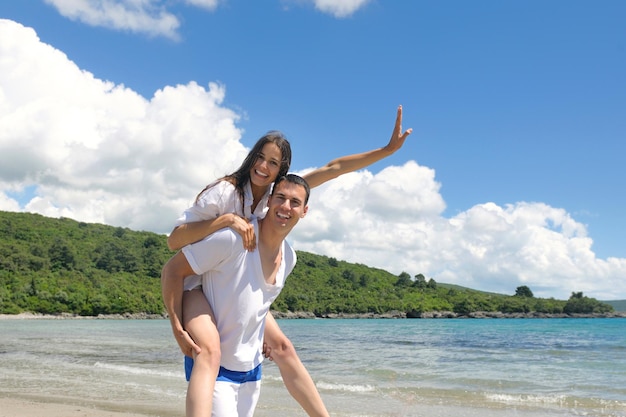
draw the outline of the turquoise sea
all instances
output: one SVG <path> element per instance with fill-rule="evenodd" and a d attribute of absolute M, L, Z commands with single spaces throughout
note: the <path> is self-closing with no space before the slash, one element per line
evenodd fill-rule
<path fill-rule="evenodd" d="M 626 318 L 601 319 L 314 319 L 279 320 L 280 327 L 290 337 L 314 379 L 332 415 L 346 417 L 419 416 L 429 417 L 552 416 L 626 416 Z M 54 402 L 95 406 L 112 410 L 126 410 L 154 416 L 184 416 L 185 383 L 181 358 L 166 320 L 0 319 L 0 396 L 36 399 Z M 282 417 L 305 416 L 283 387 L 276 364 L 266 361 L 261 398 L 255 415 L 261 417 Z"/>

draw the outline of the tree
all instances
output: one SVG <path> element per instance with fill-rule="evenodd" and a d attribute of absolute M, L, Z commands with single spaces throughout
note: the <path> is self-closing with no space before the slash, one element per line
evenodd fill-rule
<path fill-rule="evenodd" d="M 75 257 L 73 249 L 70 246 L 64 239 L 57 237 L 48 251 L 48 255 L 50 259 L 51 266 L 53 270 L 58 270 L 62 269 L 69 270 L 73 269 L 75 262 Z"/>
<path fill-rule="evenodd" d="M 516 288 L 515 296 L 520 297 L 524 297 L 533 298 L 534 296 L 532 292 L 529 287 L 524 285 L 525 286 L 520 286 Z"/>
<path fill-rule="evenodd" d="M 407 287 L 413 284 L 410 276 L 409 274 L 405 272 L 401 272 L 399 275 L 398 279 L 395 284 L 396 286 L 401 287 Z"/>
<path fill-rule="evenodd" d="M 427 286 L 426 279 L 424 275 L 420 273 L 420 274 L 415 275 L 415 280 L 413 284 L 415 287 L 420 288 L 424 288 Z"/>
<path fill-rule="evenodd" d="M 563 312 L 569 314 L 575 313 L 580 314 L 605 313 L 613 311 L 613 307 L 597 300 L 583 295 L 583 292 L 572 292 L 571 296 L 563 308 Z"/>
<path fill-rule="evenodd" d="M 454 304 L 453 311 L 458 314 L 463 315 L 467 315 L 472 312 L 476 311 L 476 306 L 473 301 L 473 300 L 466 298 L 464 298 Z"/>

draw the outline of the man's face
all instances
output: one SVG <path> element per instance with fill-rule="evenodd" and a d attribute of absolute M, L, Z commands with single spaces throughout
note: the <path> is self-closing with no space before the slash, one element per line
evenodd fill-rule
<path fill-rule="evenodd" d="M 291 229 L 298 222 L 300 218 L 304 217 L 308 209 L 308 205 L 305 205 L 306 191 L 302 185 L 296 184 L 286 181 L 281 181 L 276 187 L 268 203 L 268 215 L 271 215 L 273 220 L 280 226 Z"/>

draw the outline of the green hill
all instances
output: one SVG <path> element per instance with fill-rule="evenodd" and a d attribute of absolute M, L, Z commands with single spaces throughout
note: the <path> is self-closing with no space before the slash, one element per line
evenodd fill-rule
<path fill-rule="evenodd" d="M 602 301 L 602 302 L 612 306 L 616 312 L 626 312 L 626 300 L 612 300 L 610 301 Z"/>
<path fill-rule="evenodd" d="M 80 222 L 65 218 L 55 219 L 35 214 L 0 212 L 0 314 L 14 314 L 27 311 L 45 314 L 69 313 L 88 316 L 129 313 L 162 314 L 164 310 L 160 293 L 160 270 L 173 253 L 167 249 L 165 236 L 149 232 L 134 231 L 124 228 Z M 612 311 L 612 307 L 577 293 L 568 301 L 534 298 L 529 288 L 515 296 L 489 293 L 437 282 L 420 274 L 413 277 L 404 272 L 397 276 L 383 270 L 304 252 L 298 252 L 299 261 L 273 308 L 283 312 L 312 312 L 319 316 L 337 313 L 355 314 L 401 312 L 410 317 L 419 317 L 423 312 L 444 311 L 466 314 L 477 311 L 515 313 L 600 313 Z"/>

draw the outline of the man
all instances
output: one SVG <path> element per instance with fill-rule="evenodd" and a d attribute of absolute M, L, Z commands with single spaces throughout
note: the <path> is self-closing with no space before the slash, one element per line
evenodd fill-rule
<path fill-rule="evenodd" d="M 223 229 L 199 242 L 187 246 L 168 261 L 162 272 L 163 298 L 169 314 L 174 335 L 183 353 L 189 356 L 195 350 L 194 343 L 183 327 L 181 284 L 183 278 L 193 274 L 202 275 L 203 291 L 213 310 L 216 328 L 219 334 L 221 354 L 219 372 L 215 383 L 212 408 L 213 416 L 227 417 L 238 416 L 252 417 L 260 391 L 263 334 L 265 319 L 271 304 L 282 290 L 287 276 L 295 266 L 296 258 L 295 252 L 284 239 L 308 210 L 309 187 L 305 180 L 298 176 L 290 174 L 277 180 L 268 203 L 268 211 L 264 219 L 252 221 L 258 241 L 257 250 L 249 252 L 245 250 L 239 234 L 230 229 Z"/>

